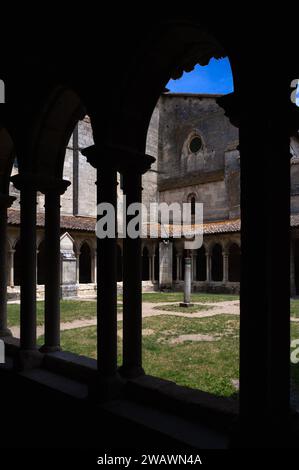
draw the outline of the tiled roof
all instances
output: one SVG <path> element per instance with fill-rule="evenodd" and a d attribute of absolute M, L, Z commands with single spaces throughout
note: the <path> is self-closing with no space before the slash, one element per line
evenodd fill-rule
<path fill-rule="evenodd" d="M 197 233 L 201 233 L 203 228 L 203 233 L 207 235 L 211 234 L 240 232 L 241 226 L 241 221 L 240 217 L 235 219 L 209 222 L 202 225 L 198 225 L 192 226 L 192 233 Z M 91 232 L 95 231 L 96 218 L 90 217 L 63 215 L 61 217 L 61 229 Z M 181 233 L 181 226 L 177 224 L 175 225 L 165 225 L 161 227 L 160 223 L 155 226 L 159 236 L 163 236 L 168 231 L 170 236 Z M 15 209 L 8 209 L 8 224 L 13 225 L 20 225 L 20 211 Z M 290 227 L 299 227 L 299 214 L 291 215 L 290 222 Z M 37 213 L 37 227 L 44 227 L 44 213 Z M 149 224 L 148 226 L 148 233 L 149 231 Z"/>
<path fill-rule="evenodd" d="M 72 216 L 65 215 L 61 215 L 61 229 L 83 231 L 94 232 L 95 230 L 96 219 L 92 217 Z M 13 225 L 20 225 L 20 210 L 10 209 L 8 211 L 8 224 Z M 45 222 L 44 219 L 44 213 L 37 213 L 37 227 L 43 227 Z"/>

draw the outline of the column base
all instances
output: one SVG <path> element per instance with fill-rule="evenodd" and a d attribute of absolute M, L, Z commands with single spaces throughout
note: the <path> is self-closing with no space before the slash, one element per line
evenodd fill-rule
<path fill-rule="evenodd" d="M 194 304 L 192 303 L 186 302 L 182 302 L 178 305 L 181 307 L 185 307 L 186 308 L 194 306 Z"/>
<path fill-rule="evenodd" d="M 30 369 L 39 368 L 42 364 L 44 356 L 42 353 L 37 350 L 20 350 L 14 358 L 14 368 L 19 371 L 29 370 Z"/>
<path fill-rule="evenodd" d="M 12 337 L 13 336 L 12 333 L 9 328 L 3 328 L 5 329 L 0 329 L 0 338 L 8 337 Z"/>
<path fill-rule="evenodd" d="M 145 375 L 145 373 L 144 369 L 140 366 L 131 366 L 123 365 L 118 368 L 119 372 L 122 377 L 130 379 L 136 378 L 140 376 Z"/>
<path fill-rule="evenodd" d="M 44 345 L 40 347 L 39 351 L 42 353 L 52 353 L 56 352 L 61 351 L 61 347 L 59 346 L 50 346 Z"/>
<path fill-rule="evenodd" d="M 92 401 L 97 402 L 103 402 L 113 400 L 119 398 L 125 383 L 118 373 L 112 376 L 104 376 L 99 373 L 90 384 L 89 387 L 89 397 Z"/>

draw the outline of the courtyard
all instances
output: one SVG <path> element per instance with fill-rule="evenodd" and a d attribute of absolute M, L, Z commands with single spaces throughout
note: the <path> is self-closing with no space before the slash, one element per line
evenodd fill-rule
<path fill-rule="evenodd" d="M 178 306 L 182 298 L 182 293 L 167 292 L 143 293 L 143 365 L 147 374 L 170 380 L 180 385 L 198 389 L 220 396 L 230 397 L 236 399 L 238 395 L 239 379 L 239 297 L 234 295 L 197 293 L 192 294 L 193 307 L 186 308 Z M 61 349 L 96 359 L 96 302 L 92 300 L 61 300 Z M 15 336 L 19 337 L 19 303 L 9 303 L 8 308 L 8 318 L 9 326 Z M 299 338 L 299 299 L 291 299 L 291 331 L 292 339 Z M 122 296 L 118 295 L 118 365 L 122 364 Z M 43 316 L 44 302 L 40 301 L 37 304 L 37 327 L 38 343 L 43 344 L 44 325 Z M 299 379 L 298 366 L 292 364 L 292 386 L 299 391 Z"/>

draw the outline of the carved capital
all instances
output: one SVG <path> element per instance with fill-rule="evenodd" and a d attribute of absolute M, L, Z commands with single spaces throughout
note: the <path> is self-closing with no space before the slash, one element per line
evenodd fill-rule
<path fill-rule="evenodd" d="M 155 162 L 155 158 L 151 156 L 126 147 L 108 145 L 103 147 L 100 152 L 95 145 L 85 148 L 81 153 L 86 157 L 88 162 L 95 168 L 101 169 L 110 168 L 114 169 L 122 174 L 130 172 L 137 172 L 141 174 L 145 173 L 151 166 Z"/>
<path fill-rule="evenodd" d="M 9 194 L 4 194 L 0 193 L 0 209 L 5 209 L 11 207 L 11 206 L 16 199 L 16 197 L 12 196 L 7 195 Z"/>

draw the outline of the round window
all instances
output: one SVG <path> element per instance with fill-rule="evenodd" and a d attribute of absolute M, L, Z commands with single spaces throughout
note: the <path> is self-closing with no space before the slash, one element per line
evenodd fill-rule
<path fill-rule="evenodd" d="M 192 138 L 189 145 L 189 150 L 190 148 L 191 153 L 196 153 L 200 150 L 202 149 L 202 141 L 200 137 L 198 136 L 196 136 Z"/>

